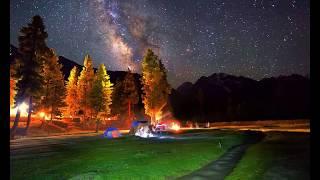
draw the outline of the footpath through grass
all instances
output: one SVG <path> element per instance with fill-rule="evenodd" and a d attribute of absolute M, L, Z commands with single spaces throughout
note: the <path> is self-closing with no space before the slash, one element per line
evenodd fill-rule
<path fill-rule="evenodd" d="M 284 133 L 268 132 L 265 140 L 249 148 L 236 167 L 230 175 L 225 180 L 238 180 L 275 179 L 289 179 L 291 180 L 310 179 L 310 148 L 309 133 Z"/>
<path fill-rule="evenodd" d="M 11 179 L 69 179 L 159 179 L 174 178 L 182 176 L 202 167 L 220 156 L 230 147 L 234 145 L 239 144 L 243 141 L 244 136 L 240 133 L 230 132 L 213 131 L 204 133 L 208 138 L 186 139 L 141 139 L 134 137 L 125 137 L 117 139 L 106 139 L 94 137 L 89 141 L 74 142 L 74 144 L 66 145 L 67 144 L 55 145 L 49 149 L 56 153 L 45 156 L 39 156 L 37 150 L 30 152 L 22 157 L 11 157 Z M 219 141 L 223 144 L 220 149 Z"/>

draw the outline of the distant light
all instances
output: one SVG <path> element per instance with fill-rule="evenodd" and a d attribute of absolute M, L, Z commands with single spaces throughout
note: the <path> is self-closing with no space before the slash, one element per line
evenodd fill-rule
<path fill-rule="evenodd" d="M 180 126 L 178 124 L 174 123 L 172 123 L 171 129 L 176 130 L 174 131 L 178 131 L 180 128 Z"/>
<path fill-rule="evenodd" d="M 48 121 L 49 119 L 50 121 L 50 116 L 47 116 L 47 115 L 43 118 Z"/>
<path fill-rule="evenodd" d="M 40 112 L 39 116 L 40 114 L 40 117 L 44 117 L 45 115 L 45 113 L 44 112 Z"/>

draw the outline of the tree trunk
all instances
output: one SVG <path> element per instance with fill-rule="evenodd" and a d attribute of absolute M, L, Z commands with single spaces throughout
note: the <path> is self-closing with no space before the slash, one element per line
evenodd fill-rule
<path fill-rule="evenodd" d="M 133 112 L 133 118 L 132 119 L 136 118 L 135 117 L 135 108 L 134 110 L 135 105 L 133 103 L 131 106 L 131 112 Z"/>
<path fill-rule="evenodd" d="M 54 102 L 51 102 L 51 114 L 50 121 L 52 121 L 53 117 L 54 107 L 55 109 L 54 104 Z M 54 96 L 53 96 L 55 99 L 56 95 L 56 86 L 54 86 Z"/>
<path fill-rule="evenodd" d="M 42 128 L 45 123 L 45 119 L 44 118 L 41 120 L 42 122 L 39 128 Z"/>
<path fill-rule="evenodd" d="M 53 104 L 52 102 L 51 108 L 50 117 L 50 121 L 52 121 L 53 111 Z"/>
<path fill-rule="evenodd" d="M 131 103 L 132 102 L 128 101 L 128 119 L 130 119 L 131 115 Z"/>
<path fill-rule="evenodd" d="M 32 106 L 32 96 L 30 96 L 29 99 L 29 106 L 28 115 L 27 124 L 25 130 L 26 136 L 27 134 L 27 133 L 31 120 Z"/>
<path fill-rule="evenodd" d="M 151 124 L 154 125 L 156 124 L 156 119 L 155 114 L 156 113 L 152 112 L 151 119 Z"/>
<path fill-rule="evenodd" d="M 20 110 L 21 109 L 17 108 L 17 111 L 13 126 L 11 129 L 10 134 L 10 139 L 14 139 L 14 138 L 16 131 L 17 128 L 19 123 L 20 117 Z"/>
<path fill-rule="evenodd" d="M 100 121 L 96 120 L 96 133 L 98 133 L 99 129 L 99 122 Z"/>

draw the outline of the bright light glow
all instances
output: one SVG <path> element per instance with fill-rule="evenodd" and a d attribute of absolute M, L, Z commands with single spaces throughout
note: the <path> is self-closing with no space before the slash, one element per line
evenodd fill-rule
<path fill-rule="evenodd" d="M 164 131 L 168 130 L 172 130 L 176 131 L 180 130 L 181 126 L 180 127 L 180 122 L 176 120 L 172 119 L 167 119 L 165 120 L 164 120 L 160 122 L 156 125 L 156 128 L 160 129 L 164 129 Z"/>
<path fill-rule="evenodd" d="M 44 112 L 42 111 L 38 113 L 37 116 L 45 120 L 50 120 L 50 115 L 48 115 Z"/>
<path fill-rule="evenodd" d="M 156 112 L 155 118 L 156 122 L 160 121 L 162 119 L 162 115 L 160 114 L 162 114 L 160 110 L 157 114 Z"/>
<path fill-rule="evenodd" d="M 41 112 L 39 113 L 40 117 L 44 117 L 45 115 L 45 113 L 43 112 Z"/>
<path fill-rule="evenodd" d="M 18 106 L 18 110 L 19 108 L 21 112 L 27 112 L 28 108 L 29 108 L 27 104 L 23 102 L 23 103 Z"/>
<path fill-rule="evenodd" d="M 152 133 L 148 126 L 143 126 L 138 129 L 137 130 L 135 133 L 135 136 L 138 136 L 143 138 L 156 137 L 156 135 Z"/>
<path fill-rule="evenodd" d="M 171 129 L 176 130 L 174 131 L 178 131 L 180 128 L 180 126 L 178 124 L 174 123 L 172 123 Z"/>
<path fill-rule="evenodd" d="M 46 120 L 50 120 L 50 116 L 47 116 L 47 115 L 43 118 Z"/>
<path fill-rule="evenodd" d="M 10 115 L 16 115 L 18 108 L 20 111 L 20 116 L 23 117 L 27 117 L 28 115 L 28 110 L 29 106 L 25 103 L 24 102 L 22 103 L 15 108 L 14 109 L 10 109 Z"/>

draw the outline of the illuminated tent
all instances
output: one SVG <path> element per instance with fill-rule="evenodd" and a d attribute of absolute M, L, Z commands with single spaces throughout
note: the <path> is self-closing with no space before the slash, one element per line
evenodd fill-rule
<path fill-rule="evenodd" d="M 131 128 L 135 128 L 141 124 L 147 124 L 148 122 L 149 121 L 139 120 L 141 121 L 137 120 L 135 121 L 133 121 L 131 125 Z"/>
<path fill-rule="evenodd" d="M 139 130 L 143 130 L 141 128 L 145 127 L 146 125 L 149 130 L 149 125 L 148 121 L 142 120 L 135 120 L 137 121 L 133 121 L 131 124 L 131 128 L 129 132 L 130 135 L 136 135 L 136 134 Z"/>
<path fill-rule="evenodd" d="M 112 127 L 110 127 L 106 129 L 104 133 L 104 137 L 111 139 L 113 138 L 117 138 L 121 136 L 121 135 L 120 131 L 116 128 Z"/>

